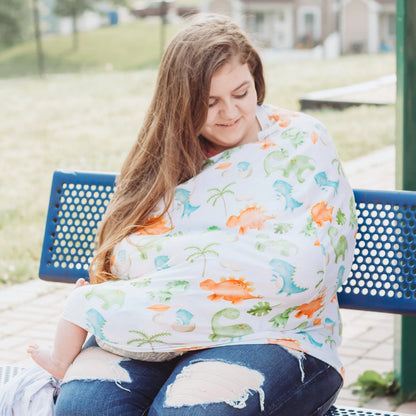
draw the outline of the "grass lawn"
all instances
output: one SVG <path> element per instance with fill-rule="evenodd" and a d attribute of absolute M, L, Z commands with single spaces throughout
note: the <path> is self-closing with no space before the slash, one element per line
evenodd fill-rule
<path fill-rule="evenodd" d="M 44 64 L 46 73 L 69 73 L 91 71 L 103 71 L 107 69 L 120 70 L 137 70 L 145 68 L 155 68 L 159 61 L 163 44 L 177 31 L 179 25 L 166 25 L 165 36 L 162 35 L 161 26 L 158 19 L 150 20 L 139 19 L 130 23 L 117 26 L 109 26 L 86 32 L 79 33 L 78 49 L 74 50 L 72 36 L 54 35 L 45 36 L 42 40 L 42 48 L 44 55 Z M 37 62 L 36 45 L 34 41 L 29 41 L 5 50 L 0 53 L 0 78 L 13 77 L 37 74 Z"/>
<path fill-rule="evenodd" d="M 2 195 L 0 202 L 0 286 L 36 278 L 42 241 L 52 173 L 56 169 L 70 169 L 100 171 L 118 171 L 123 160 L 135 137 L 146 109 L 151 99 L 156 73 L 156 69 L 130 70 L 141 65 L 105 72 L 102 62 L 94 70 L 72 74 L 54 74 L 41 79 L 34 77 L 15 78 L 0 80 L 1 99 L 0 148 L 2 173 L 0 180 Z M 287 63 L 278 63 L 265 67 L 268 86 L 267 102 L 291 109 L 298 109 L 298 97 L 307 92 L 365 81 L 395 72 L 394 55 L 365 56 L 357 55 L 331 61 Z M 376 107 L 363 106 L 342 111 L 315 111 L 310 113 L 325 123 L 334 137 L 342 160 L 347 160 L 394 142 L 394 106 Z M 119 41 L 118 48 L 125 43 Z"/>

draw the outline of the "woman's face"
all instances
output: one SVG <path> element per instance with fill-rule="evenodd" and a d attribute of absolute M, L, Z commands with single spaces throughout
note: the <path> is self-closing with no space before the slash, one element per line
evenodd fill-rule
<path fill-rule="evenodd" d="M 200 132 L 213 146 L 218 152 L 243 144 L 257 141 L 257 136 L 259 127 L 256 116 L 257 100 L 257 95 L 255 87 L 255 82 L 247 64 L 240 64 L 238 57 L 234 57 L 231 61 L 223 65 L 212 77 L 210 88 L 209 106 L 207 118 Z"/>

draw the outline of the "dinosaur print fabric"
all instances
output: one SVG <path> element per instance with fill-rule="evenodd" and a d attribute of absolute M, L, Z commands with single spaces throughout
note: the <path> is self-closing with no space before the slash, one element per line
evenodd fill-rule
<path fill-rule="evenodd" d="M 343 371 L 336 351 L 341 338 L 341 324 L 336 292 L 349 273 L 354 251 L 356 224 L 355 204 L 351 187 L 345 177 L 331 138 L 323 125 L 310 116 L 264 105 L 258 107 L 257 115 L 261 128 L 258 141 L 227 150 L 210 158 L 201 173 L 176 188 L 173 202 L 166 215 L 160 216 L 156 210 L 148 226 L 138 230 L 119 243 L 113 251 L 112 272 L 122 280 L 77 288 L 69 297 L 64 313 L 64 318 L 90 331 L 101 345 L 115 348 L 126 353 L 177 353 L 195 349 L 238 344 L 277 344 L 308 353 Z"/>

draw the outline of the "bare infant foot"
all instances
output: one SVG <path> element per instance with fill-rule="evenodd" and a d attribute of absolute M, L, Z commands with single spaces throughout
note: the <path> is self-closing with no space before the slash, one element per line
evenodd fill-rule
<path fill-rule="evenodd" d="M 45 370 L 49 372 L 53 376 L 59 379 L 63 378 L 70 364 L 66 364 L 54 359 L 52 353 L 48 350 L 40 349 L 38 345 L 30 345 L 27 349 L 27 351 L 31 356 L 34 361 Z"/>

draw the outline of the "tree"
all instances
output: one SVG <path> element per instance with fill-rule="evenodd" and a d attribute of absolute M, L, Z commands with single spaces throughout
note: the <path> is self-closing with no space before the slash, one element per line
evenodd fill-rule
<path fill-rule="evenodd" d="M 0 2 L 0 47 L 7 47 L 19 42 L 26 38 L 31 27 L 30 23 L 30 8 L 27 0 L 8 0 Z"/>
<path fill-rule="evenodd" d="M 100 2 L 96 0 L 56 0 L 56 4 L 54 10 L 57 15 L 63 17 L 70 17 L 72 20 L 73 44 L 73 48 L 74 50 L 78 49 L 78 24 L 77 26 L 78 19 L 82 14 L 88 10 L 95 10 L 95 5 Z M 128 0 L 111 0 L 108 2 L 117 5 L 123 5 L 127 4 Z"/>
<path fill-rule="evenodd" d="M 195 252 L 190 255 L 186 258 L 186 261 L 190 261 L 192 263 L 197 259 L 201 257 L 203 257 L 203 266 L 202 277 L 205 277 L 207 254 L 211 254 L 217 256 L 218 258 L 219 254 L 219 253 L 214 250 L 209 249 L 215 245 L 220 245 L 217 243 L 211 243 L 202 248 L 194 246 L 188 247 L 185 248 L 185 250 L 191 249 L 195 251 Z"/>
<path fill-rule="evenodd" d="M 70 17 L 72 20 L 73 46 L 74 50 L 78 49 L 78 33 L 77 20 L 85 11 L 89 10 L 93 10 L 95 1 L 93 0 L 56 0 L 54 11 L 58 16 L 66 17 Z"/>

